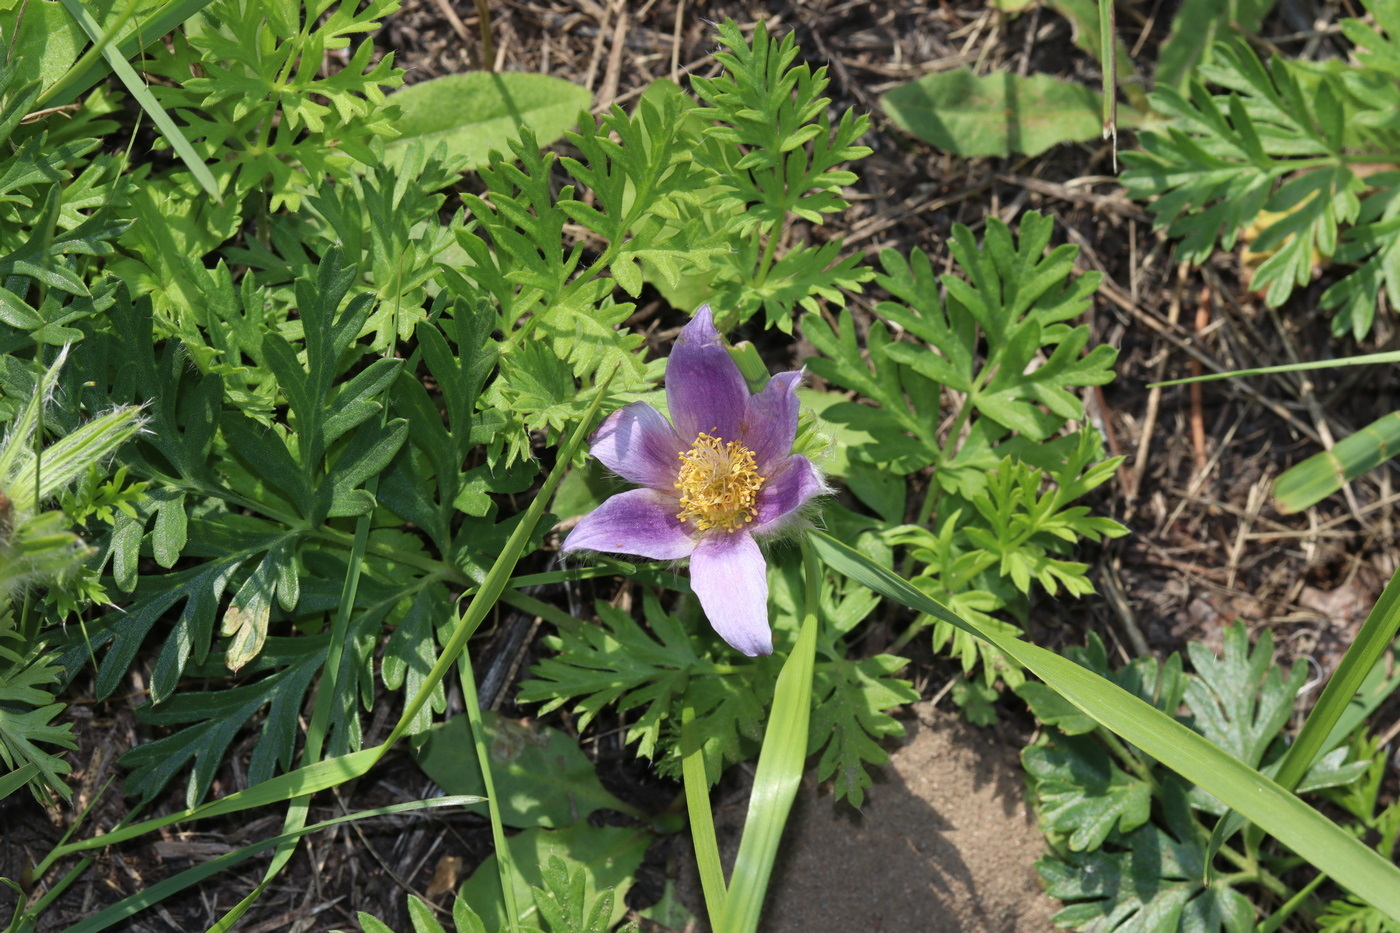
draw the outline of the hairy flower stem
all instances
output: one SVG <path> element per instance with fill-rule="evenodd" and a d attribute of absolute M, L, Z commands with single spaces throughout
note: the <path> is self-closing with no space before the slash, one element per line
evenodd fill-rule
<path fill-rule="evenodd" d="M 929 476 L 929 480 L 914 523 L 921 527 L 926 526 L 935 513 L 944 489 L 936 478 L 936 471 L 953 460 L 957 455 L 960 438 L 973 410 L 972 396 L 970 392 L 957 414 L 941 448 L 936 462 L 932 466 L 935 474 Z M 907 579 L 913 575 L 913 554 L 906 553 L 901 566 L 901 575 Z M 901 646 L 918 633 L 912 625 L 902 638 Z M 982 377 L 980 373 L 973 387 L 974 394 L 982 383 Z"/>

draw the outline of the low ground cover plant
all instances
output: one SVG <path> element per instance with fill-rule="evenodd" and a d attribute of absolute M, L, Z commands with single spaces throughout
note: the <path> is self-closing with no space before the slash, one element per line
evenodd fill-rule
<path fill-rule="evenodd" d="M 1292 742 L 1285 737 L 1304 674 L 1273 667 L 1271 645 L 1231 628 L 1222 650 L 1112 665 L 1097 639 L 1065 658 L 1023 637 L 1035 601 L 1094 593 L 1078 549 L 1128 532 L 1084 500 L 1119 467 L 1085 413 L 1081 391 L 1110 382 L 1116 355 L 1081 320 L 1100 282 L 1039 212 L 950 231 L 951 262 L 940 273 L 924 251 L 860 256 L 835 238 L 809 243 L 798 233 L 844 210 L 871 124 L 853 110 L 832 114 L 826 70 L 801 63 L 794 36 L 719 23 L 716 76 L 654 85 L 632 103 L 590 114 L 564 81 L 482 73 L 471 108 L 452 109 L 453 83 L 397 91 L 404 75 L 365 38 L 396 5 L 326 0 L 265 5 L 218 0 L 103 11 L 46 3 L 0 11 L 10 46 L 0 77 L 0 788 L 60 809 L 69 832 L 10 886 L 10 930 L 34 930 L 100 851 L 173 827 L 275 806 L 281 831 L 161 879 L 72 927 L 110 930 L 224 869 L 270 852 L 259 882 L 215 926 L 232 930 L 284 871 L 306 835 L 356 820 L 468 807 L 489 820 L 494 850 L 457 892 L 451 918 L 458 930 L 602 931 L 626 919 L 625 895 L 657 834 L 690 832 L 713 929 L 755 931 L 797 785 L 808 758 L 839 799 L 859 807 L 902 727 L 890 710 L 918 699 L 901 653 L 917 638 L 962 668 L 953 696 L 972 721 L 988 724 L 1013 692 L 1047 728 L 1023 758 L 1052 845 L 1040 868 L 1069 928 L 1274 930 L 1298 915 L 1329 929 L 1400 922 L 1395 807 L 1366 717 L 1397 685 L 1384 660 L 1400 619 L 1393 580 Z M 538 616 L 549 628 L 519 700 L 585 730 L 604 711 L 624 717 L 630 747 L 684 787 L 684 811 L 648 812 L 606 790 L 574 736 L 547 721 L 516 721 L 482 708 L 473 658 L 502 609 Z M 80 682 L 102 701 L 138 684 L 151 737 L 122 754 L 131 819 L 103 827 L 70 810 L 73 733 L 63 699 Z M 372 774 L 391 750 L 406 748 L 445 794 L 309 821 L 311 797 Z M 729 765 L 757 761 L 747 822 L 733 869 L 722 866 L 708 795 Z M 559 590 L 595 578 L 627 578 L 641 597 L 567 608 Z M 801 334 L 814 352 L 787 371 L 739 337 Z M 642 295 L 667 302 L 668 354 L 655 353 L 635 324 Z M 904 631 L 880 654 L 857 651 L 864 625 L 893 611 Z M 868 288 L 881 296 L 861 323 L 844 302 Z M 444 928 L 427 903 L 408 903 L 416 930 Z M 155 126 L 151 154 L 130 147 L 138 118 Z M 1209 81 L 1249 62 L 1227 44 Z M 70 61 L 37 53 L 68 35 Z"/>

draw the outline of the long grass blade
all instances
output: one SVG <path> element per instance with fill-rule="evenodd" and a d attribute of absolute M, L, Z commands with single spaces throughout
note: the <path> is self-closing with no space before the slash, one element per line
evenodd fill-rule
<path fill-rule="evenodd" d="M 694 849 L 708 916 L 716 933 L 725 933 L 722 925 L 725 914 L 728 893 L 714 827 L 709 794 L 709 782 L 707 778 L 701 741 L 694 723 L 694 708 L 688 704 L 682 711 L 682 767 L 687 807 Z"/>
<path fill-rule="evenodd" d="M 31 902 L 23 912 L 16 910 L 6 933 L 16 933 L 34 930 L 50 905 L 60 897 L 93 864 L 94 858 L 87 857 L 77 860 L 61 878 L 50 884 L 39 898 Z M 80 826 L 84 824 L 92 811 L 105 797 L 115 778 L 110 776 L 98 791 L 90 796 L 86 804 L 60 837 L 59 844 L 64 844 Z M 143 806 L 142 802 L 136 802 L 118 822 L 117 827 L 124 825 L 138 816 Z"/>
<path fill-rule="evenodd" d="M 147 46 L 163 37 L 211 4 L 214 0 L 172 0 L 151 13 L 115 43 L 116 53 L 124 60 L 130 60 Z M 95 60 L 86 55 L 57 82 L 43 93 L 42 106 L 61 107 L 75 100 L 113 70 L 106 61 Z"/>
<path fill-rule="evenodd" d="M 1206 374 L 1150 384 L 1148 388 L 1168 387 L 1192 383 L 1218 380 L 1236 377 L 1305 371 L 1347 366 L 1382 364 L 1400 362 L 1400 351 L 1388 351 L 1371 354 L 1360 355 L 1334 360 L 1320 360 L 1217 373 Z"/>
<path fill-rule="evenodd" d="M 145 111 L 206 193 L 218 203 L 223 203 L 217 183 L 200 156 L 196 153 L 186 137 L 150 92 L 132 66 L 117 51 L 103 35 L 95 22 L 82 6 L 79 0 L 62 0 L 65 7 L 94 43 L 103 43 L 103 54 L 111 68 L 132 96 Z"/>
<path fill-rule="evenodd" d="M 196 883 L 257 854 L 279 846 L 291 839 L 351 821 L 403 813 L 446 807 L 458 807 L 479 803 L 481 798 L 468 795 L 436 798 L 394 805 L 343 815 L 254 843 L 192 867 L 126 898 L 69 928 L 66 933 L 96 933 L 128 919 L 135 914 Z"/>
<path fill-rule="evenodd" d="M 779 674 L 773 704 L 757 766 L 748 812 L 726 904 L 722 933 L 753 933 L 758 929 L 764 899 L 783 832 L 798 789 L 807 751 L 822 569 L 808 543 L 802 541 L 805 581 L 804 615 L 797 642 Z"/>
<path fill-rule="evenodd" d="M 1400 867 L 1390 863 L 1291 793 L 1176 720 L 1088 670 L 1041 647 L 1003 635 L 962 619 L 888 570 L 826 534 L 820 532 L 812 537 L 820 556 L 829 566 L 898 603 L 941 620 L 999 647 L 1099 723 L 1264 828 L 1278 840 L 1377 909 L 1400 922 Z"/>
<path fill-rule="evenodd" d="M 176 823 L 204 819 L 282 803 L 299 796 L 325 790 L 362 776 L 388 751 L 388 745 L 381 745 L 324 761 L 277 776 L 254 786 L 200 806 L 111 830 L 103 835 L 57 846 L 35 867 L 33 874 L 38 878 L 59 859 L 79 852 L 97 849 L 138 838 L 148 833 Z"/>
<path fill-rule="evenodd" d="M 508 929 L 514 933 L 520 929 L 520 913 L 517 901 L 513 855 L 507 842 L 495 788 L 487 739 L 482 720 L 478 690 L 468 650 L 460 654 L 459 671 L 463 687 L 464 702 L 488 805 L 488 816 L 491 827 L 503 904 L 506 912 Z"/>
<path fill-rule="evenodd" d="M 0 777 L 0 800 L 4 799 L 26 784 L 35 775 L 39 773 L 38 766 L 30 762 L 7 774 Z"/>

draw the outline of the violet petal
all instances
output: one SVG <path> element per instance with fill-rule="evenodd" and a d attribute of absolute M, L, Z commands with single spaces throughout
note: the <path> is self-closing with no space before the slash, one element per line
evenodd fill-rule
<path fill-rule="evenodd" d="M 679 455 L 685 449 L 668 421 L 652 406 L 643 402 L 634 402 L 608 416 L 591 439 L 590 453 L 616 474 L 630 482 L 650 487 L 668 493 L 673 489 L 679 467 Z"/>
<path fill-rule="evenodd" d="M 805 456 L 792 455 L 776 474 L 770 475 L 758 494 L 756 503 L 758 511 L 752 530 L 756 534 L 776 531 L 789 521 L 798 517 L 801 509 L 810 499 L 830 491 L 816 467 Z"/>
<path fill-rule="evenodd" d="M 648 488 L 640 488 L 627 491 L 611 497 L 595 510 L 582 518 L 563 542 L 561 549 L 566 552 L 583 549 L 663 560 L 679 559 L 690 555 L 697 545 L 689 527 L 676 517 L 679 507 L 676 498 Z"/>
<path fill-rule="evenodd" d="M 733 533 L 712 534 L 704 536 L 691 557 L 691 584 L 713 628 L 731 646 L 748 656 L 772 653 L 772 638 L 767 609 L 768 590 L 765 559 L 751 535 L 746 530 Z"/>
<path fill-rule="evenodd" d="M 739 439 L 749 396 L 747 386 L 736 364 L 729 355 L 714 325 L 709 305 L 704 305 L 683 329 L 673 348 L 667 364 L 666 388 L 669 411 L 678 437 L 688 447 L 701 432 L 726 441 Z"/>
<path fill-rule="evenodd" d="M 747 400 L 744 443 L 754 454 L 759 473 L 766 475 L 782 464 L 782 459 L 791 453 L 798 425 L 799 405 L 796 390 L 803 376 L 803 371 L 791 371 L 773 375 L 763 390 Z"/>

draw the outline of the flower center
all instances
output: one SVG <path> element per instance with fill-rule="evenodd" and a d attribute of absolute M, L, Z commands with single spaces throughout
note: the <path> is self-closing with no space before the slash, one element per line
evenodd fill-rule
<path fill-rule="evenodd" d="M 702 432 L 688 451 L 679 454 L 681 464 L 675 488 L 680 491 L 681 510 L 676 517 L 683 521 L 693 521 L 700 531 L 719 528 L 732 533 L 753 520 L 757 513 L 756 495 L 766 479 L 757 472 L 754 453 L 738 441 L 724 442 L 708 434 Z"/>

